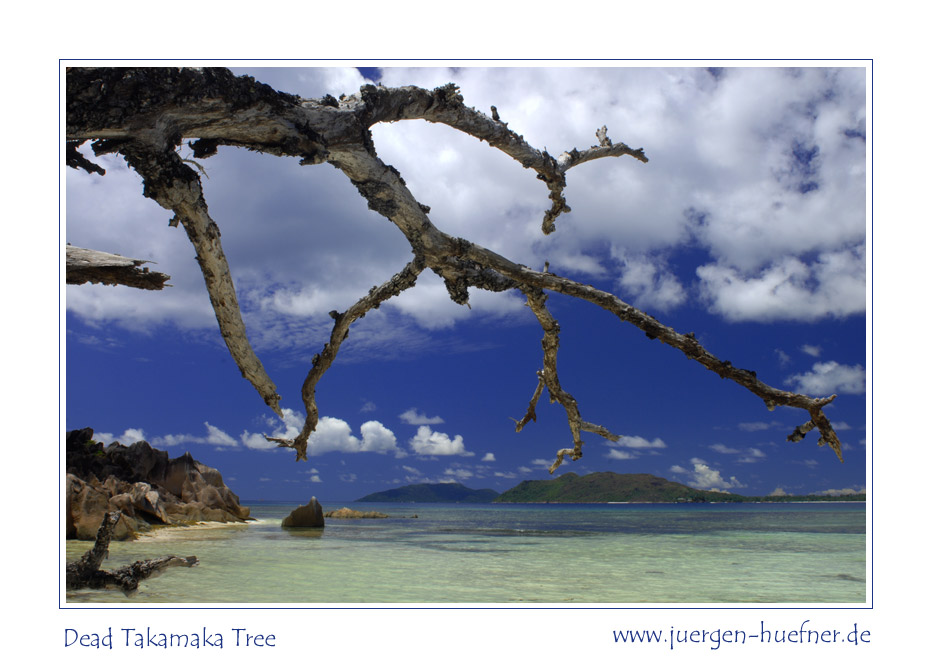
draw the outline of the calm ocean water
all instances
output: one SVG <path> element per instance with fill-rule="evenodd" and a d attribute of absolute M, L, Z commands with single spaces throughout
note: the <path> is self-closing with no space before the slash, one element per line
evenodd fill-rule
<path fill-rule="evenodd" d="M 134 542 L 114 542 L 103 568 L 115 568 L 132 561 L 169 555 L 196 555 L 201 563 L 193 569 L 176 568 L 143 583 L 132 599 L 118 592 L 79 591 L 68 595 L 67 603 L 160 604 L 170 603 L 269 604 L 372 603 L 540 603 L 557 604 L 616 603 L 863 603 L 867 600 L 865 503 L 692 505 L 501 505 L 324 503 L 324 510 L 345 507 L 385 511 L 392 519 L 330 520 L 324 530 L 284 530 L 279 523 L 297 504 L 251 504 L 253 523 L 161 529 Z M 74 560 L 91 546 L 90 542 L 68 541 L 66 559 Z"/>

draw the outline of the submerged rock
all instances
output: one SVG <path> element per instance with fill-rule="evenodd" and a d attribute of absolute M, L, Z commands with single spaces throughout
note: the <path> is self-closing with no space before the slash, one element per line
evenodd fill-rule
<path fill-rule="evenodd" d="M 340 518 L 351 518 L 355 519 L 372 518 L 389 518 L 389 515 L 381 512 L 373 511 L 361 511 L 355 510 L 345 507 L 343 508 L 325 513 L 325 517 Z"/>
<path fill-rule="evenodd" d="M 151 447 L 146 441 L 140 441 L 128 446 L 115 442 L 107 446 L 93 440 L 93 429 L 86 428 L 69 432 L 66 438 L 66 539 L 94 540 L 106 512 L 121 511 L 121 516 L 113 531 L 113 539 L 132 539 L 137 532 L 148 530 L 152 524 L 184 524 L 203 521 L 240 522 L 249 518 L 249 508 L 241 506 L 238 498 L 224 483 L 218 471 L 197 461 L 188 453 L 176 458 L 169 458 L 168 453 Z"/>
<path fill-rule="evenodd" d="M 321 506 L 316 497 L 312 497 L 308 504 L 299 507 L 293 510 L 282 522 L 282 527 L 324 527 L 324 515 Z"/>

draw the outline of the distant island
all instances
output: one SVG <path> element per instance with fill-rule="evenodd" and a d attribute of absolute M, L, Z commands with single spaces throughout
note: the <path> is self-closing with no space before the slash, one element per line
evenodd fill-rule
<path fill-rule="evenodd" d="M 499 496 L 498 492 L 492 489 L 473 490 L 459 483 L 441 483 L 439 484 L 416 484 L 374 493 L 360 498 L 356 502 L 393 502 L 450 503 L 490 503 Z"/>
<path fill-rule="evenodd" d="M 525 481 L 497 497 L 493 502 L 502 503 L 691 503 L 716 502 L 789 502 L 812 501 L 866 501 L 866 494 L 838 496 L 822 495 L 786 496 L 746 496 L 730 493 L 699 490 L 649 474 L 620 474 L 612 472 L 593 473 L 583 476 L 571 472 L 552 480 Z"/>
<path fill-rule="evenodd" d="M 582 476 L 571 472 L 551 480 L 527 480 L 501 494 L 491 489 L 474 490 L 458 483 L 428 484 L 416 484 L 370 494 L 355 501 L 361 502 L 482 503 L 717 503 L 855 501 L 866 502 L 866 493 L 839 496 L 825 495 L 746 496 L 730 493 L 696 489 L 649 474 L 620 474 L 612 472 L 594 473 Z"/>

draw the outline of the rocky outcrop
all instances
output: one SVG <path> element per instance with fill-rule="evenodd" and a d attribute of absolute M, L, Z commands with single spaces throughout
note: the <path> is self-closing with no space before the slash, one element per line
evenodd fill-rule
<path fill-rule="evenodd" d="M 167 525 L 205 521 L 240 522 L 249 518 L 249 508 L 240 505 L 238 497 L 225 485 L 219 471 L 196 461 L 188 452 L 174 459 L 142 440 L 127 446 L 115 442 L 107 446 L 94 441 L 91 427 L 69 432 L 66 438 L 66 539 L 94 540 L 106 512 L 121 511 L 121 516 L 113 530 L 113 538 L 120 540 L 133 538 L 138 532 L 147 531 L 153 523 Z"/>
<path fill-rule="evenodd" d="M 344 507 L 337 510 L 329 511 L 324 514 L 326 518 L 358 519 L 377 518 L 389 518 L 389 515 L 378 511 L 360 511 Z"/>
<path fill-rule="evenodd" d="M 293 510 L 282 522 L 282 527 L 304 528 L 311 527 L 324 527 L 324 515 L 321 506 L 316 497 L 312 497 L 308 504 L 299 507 Z"/>

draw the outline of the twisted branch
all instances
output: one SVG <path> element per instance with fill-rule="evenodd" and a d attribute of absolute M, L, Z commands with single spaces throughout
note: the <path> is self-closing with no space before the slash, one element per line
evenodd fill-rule
<path fill-rule="evenodd" d="M 573 449 L 562 449 L 558 451 L 556 459 L 549 469 L 551 474 L 561 465 L 565 456 L 569 456 L 575 461 L 582 457 L 582 445 L 581 432 L 586 431 L 598 434 L 609 440 L 617 442 L 620 438 L 603 427 L 582 420 L 575 398 L 561 387 L 557 371 L 557 355 L 559 348 L 559 324 L 546 307 L 546 297 L 543 291 L 529 288 L 525 290 L 528 305 L 537 318 L 544 332 L 542 343 L 544 354 L 543 370 L 538 372 L 539 383 L 529 408 L 529 415 L 533 414 L 536 403 L 539 398 L 542 385 L 546 385 L 552 402 L 557 402 L 564 407 L 572 436 L 574 445 Z"/>

